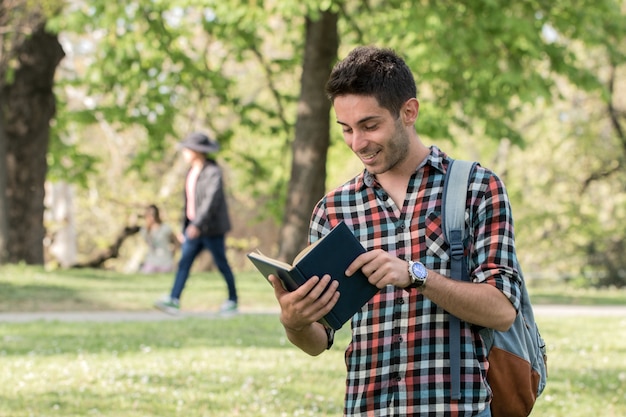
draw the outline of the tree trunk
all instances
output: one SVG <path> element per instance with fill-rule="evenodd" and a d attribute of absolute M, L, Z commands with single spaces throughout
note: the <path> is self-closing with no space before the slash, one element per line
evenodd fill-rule
<path fill-rule="evenodd" d="M 45 33 L 43 22 L 17 49 L 15 56 L 18 63 L 12 83 L 4 85 L 0 93 L 1 112 L 6 140 L 6 157 L 2 164 L 6 169 L 6 216 L 8 227 L 7 239 L 8 261 L 13 263 L 23 261 L 29 264 L 43 264 L 43 240 L 45 233 L 43 222 L 44 204 L 44 186 L 47 170 L 47 157 L 50 129 L 50 121 L 55 113 L 55 98 L 53 93 L 54 75 L 56 68 L 63 57 L 64 53 L 56 35 Z"/>
<path fill-rule="evenodd" d="M 306 41 L 300 95 L 293 148 L 293 158 L 284 219 L 280 235 L 280 245 L 279 258 L 291 262 L 295 256 L 307 244 L 308 228 L 312 209 L 325 192 L 326 167 L 327 153 L 330 141 L 330 102 L 326 96 L 324 88 L 337 55 L 338 45 L 337 23 L 338 15 L 327 11 L 321 13 L 319 20 L 313 21 L 307 18 L 306 27 Z"/>
<path fill-rule="evenodd" d="M 0 118 L 0 162 L 2 162 L 0 165 L 0 264 L 5 263 L 8 259 L 8 220 L 7 189 L 6 184 L 7 184 L 6 155 L 6 136 L 1 116 Z"/>

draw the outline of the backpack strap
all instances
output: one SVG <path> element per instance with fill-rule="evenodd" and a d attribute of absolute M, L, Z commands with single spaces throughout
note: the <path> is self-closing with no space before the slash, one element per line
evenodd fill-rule
<path fill-rule="evenodd" d="M 450 247 L 451 267 L 451 278 L 463 281 L 469 281 L 469 273 L 464 256 L 465 220 L 465 213 L 470 174 L 477 163 L 460 160 L 456 161 L 451 159 L 445 176 L 442 203 L 442 225 L 445 235 Z M 451 314 L 449 324 L 450 369 L 451 381 L 451 399 L 456 400 L 461 399 L 460 374 L 461 341 L 460 330 L 460 320 Z"/>

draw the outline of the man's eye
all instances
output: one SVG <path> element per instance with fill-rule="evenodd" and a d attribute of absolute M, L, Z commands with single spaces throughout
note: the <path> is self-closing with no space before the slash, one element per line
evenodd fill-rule
<path fill-rule="evenodd" d="M 368 125 L 364 126 L 364 130 L 375 130 L 377 126 L 378 125 L 374 124 L 372 125 Z"/>

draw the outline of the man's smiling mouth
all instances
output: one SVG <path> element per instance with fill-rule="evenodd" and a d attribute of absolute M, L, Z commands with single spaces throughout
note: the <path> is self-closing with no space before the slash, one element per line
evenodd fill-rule
<path fill-rule="evenodd" d="M 368 160 L 374 159 L 378 154 L 380 152 L 378 149 L 378 151 L 367 153 L 360 153 L 360 158 L 365 161 Z"/>

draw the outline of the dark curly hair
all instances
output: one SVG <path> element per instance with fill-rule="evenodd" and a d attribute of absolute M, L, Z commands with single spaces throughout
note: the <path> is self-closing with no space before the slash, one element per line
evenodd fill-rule
<path fill-rule="evenodd" d="M 391 114 L 397 117 L 403 104 L 408 100 L 417 96 L 417 90 L 413 74 L 403 59 L 390 49 L 380 48 L 372 46 L 360 46 L 351 51 L 346 58 L 336 64 L 332 71 L 326 86 L 326 92 L 332 103 L 339 96 L 351 94 L 367 96 L 375 96 L 380 106 L 389 110 Z"/>

